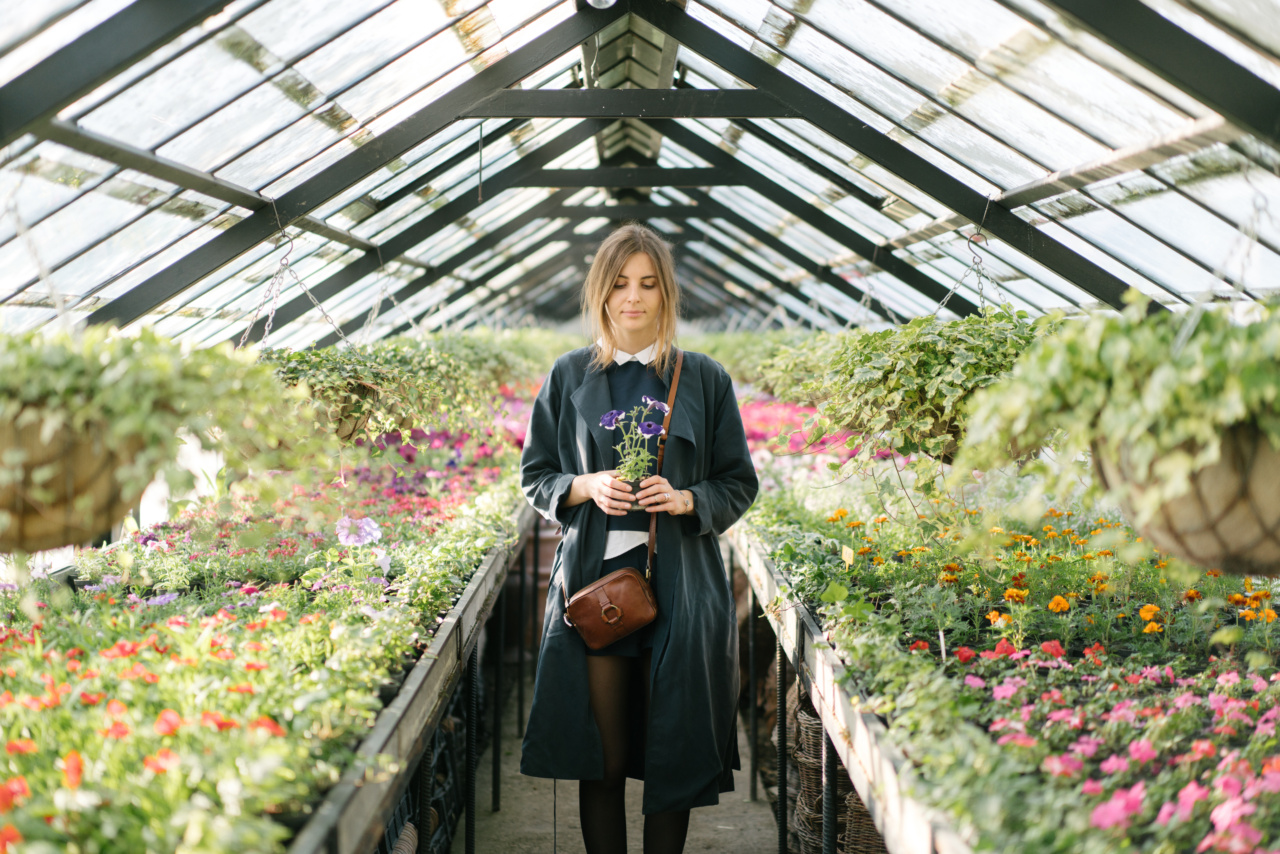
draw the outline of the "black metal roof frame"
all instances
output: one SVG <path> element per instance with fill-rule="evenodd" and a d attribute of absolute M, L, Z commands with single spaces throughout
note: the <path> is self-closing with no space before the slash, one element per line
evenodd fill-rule
<path fill-rule="evenodd" d="M 1280 63 L 1268 48 L 1232 21 L 1209 21 L 1245 47 L 1213 45 L 1138 0 L 1049 0 L 1040 21 L 1015 0 L 993 0 L 1085 57 L 1113 48 L 1134 64 L 1125 81 L 1176 113 L 1202 108 L 1180 131 L 1056 172 L 1018 139 L 1001 138 L 885 60 L 849 49 L 876 72 L 973 133 L 983 133 L 1044 174 L 1031 182 L 1003 189 L 972 162 L 953 169 L 947 155 L 860 94 L 805 83 L 822 75 L 787 51 L 799 25 L 830 39 L 803 13 L 771 8 L 759 32 L 727 18 L 714 26 L 672 1 L 620 0 L 610 9 L 578 8 L 426 104 L 402 96 L 392 107 L 414 107 L 340 157 L 329 155 L 276 196 L 157 152 L 194 123 L 148 149 L 80 124 L 92 110 L 272 0 L 135 0 L 0 87 L 0 169 L 47 140 L 110 165 L 87 181 L 88 192 L 144 174 L 170 189 L 139 193 L 141 212 L 59 259 L 51 270 L 71 269 L 150 214 L 195 192 L 212 201 L 188 216 L 218 232 L 184 253 L 179 237 L 83 290 L 90 323 L 190 317 L 205 341 L 240 336 L 236 323 L 263 288 L 261 269 L 287 230 L 314 236 L 293 261 L 308 260 L 308 294 L 290 295 L 274 312 L 274 329 L 316 321 L 312 298 L 344 307 L 340 329 L 350 335 L 389 298 L 395 303 L 377 334 L 405 332 L 426 320 L 467 324 L 520 312 L 561 319 L 578 249 L 600 239 L 607 224 L 582 233 L 582 223 L 649 219 L 677 245 L 692 316 L 729 321 L 835 326 L 897 319 L 941 302 L 959 317 L 978 311 L 972 288 L 955 286 L 966 263 L 962 239 L 980 229 L 991 259 L 1010 281 L 1032 282 L 1016 302 L 1037 311 L 1051 304 L 1121 306 L 1123 292 L 1138 278 L 1175 305 L 1190 302 L 1187 290 L 1116 256 L 1109 239 L 1075 217 L 1095 211 L 1111 216 L 1169 260 L 1256 298 L 1256 286 L 1131 211 L 1139 192 L 1118 201 L 1105 189 L 1115 176 L 1134 175 L 1229 229 L 1245 231 L 1246 211 L 1227 211 L 1182 186 L 1161 168 L 1177 157 L 1225 149 L 1248 183 L 1251 169 L 1275 171 L 1280 153 L 1280 89 L 1246 65 L 1241 49 Z M 982 65 L 884 0 L 860 0 L 959 62 L 970 62 L 975 76 L 1065 123 L 1066 114 Z M 347 27 L 270 69 L 277 76 L 395 3 L 373 0 Z M 438 27 L 344 84 L 348 91 L 444 32 Z M 43 306 L 29 278 L 0 293 L 0 306 Z M 489 285 L 524 257 L 561 248 L 568 254 L 546 258 L 499 287 Z M 583 48 L 559 84 L 516 89 Z M 499 219 L 495 199 L 534 188 L 552 189 Z M 879 216 L 917 223 L 904 233 L 880 237 L 864 221 Z M 335 199 L 370 211 L 352 228 L 333 222 Z M 568 163 L 585 142 L 596 146 L 595 165 L 576 169 Z M 1280 257 L 1280 235 L 1257 231 L 1259 250 Z M 474 145 L 444 131 L 467 121 L 479 128 Z M 78 201 L 76 196 L 22 226 L 36 227 Z M 417 175 L 369 183 L 395 164 Z M 335 344 L 339 331 L 312 334 L 309 343 Z M 1105 148 L 1109 144 L 1075 122 L 1082 137 Z M 735 27 L 755 40 L 748 49 L 731 36 Z M 394 267 L 392 293 L 370 293 L 372 282 L 384 289 Z M 761 221 L 786 222 L 789 238 Z M 258 341 L 266 324 L 261 317 L 249 332 Z M 940 214 L 924 222 L 900 212 Z M 220 302 L 197 305 L 216 288 Z M 833 196 L 804 183 L 825 182 Z M 499 169 L 483 162 L 493 148 Z M 803 122 L 812 139 L 787 123 Z M 107 296 L 131 276 L 139 280 Z"/>

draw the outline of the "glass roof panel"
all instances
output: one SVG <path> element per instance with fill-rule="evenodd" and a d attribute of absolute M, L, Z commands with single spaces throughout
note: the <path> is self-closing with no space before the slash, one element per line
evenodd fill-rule
<path fill-rule="evenodd" d="M 134 0 L 41 0 L 41 2 L 7 2 L 0 11 L 0 85 L 6 83 L 130 4 Z"/>

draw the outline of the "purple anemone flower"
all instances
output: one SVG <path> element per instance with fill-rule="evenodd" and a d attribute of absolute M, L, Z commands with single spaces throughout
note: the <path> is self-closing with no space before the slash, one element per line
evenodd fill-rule
<path fill-rule="evenodd" d="M 639 430 L 642 435 L 649 438 L 661 435 L 664 431 L 661 424 L 646 421 L 639 424 Z"/>
<path fill-rule="evenodd" d="M 603 415 L 600 422 L 601 426 L 610 429 L 616 428 L 618 421 L 626 414 L 621 410 L 611 410 Z"/>
<path fill-rule="evenodd" d="M 666 403 L 645 395 L 646 396 L 642 396 L 642 402 L 648 407 L 656 410 L 664 415 L 669 414 L 669 408 Z"/>

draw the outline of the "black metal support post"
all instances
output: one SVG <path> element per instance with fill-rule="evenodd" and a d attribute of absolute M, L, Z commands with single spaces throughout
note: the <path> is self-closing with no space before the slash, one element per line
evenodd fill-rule
<path fill-rule="evenodd" d="M 748 579 L 747 591 L 748 599 L 748 659 L 750 704 L 749 709 L 749 754 L 750 770 L 749 799 L 753 801 L 757 800 L 757 782 L 759 773 L 757 708 L 758 704 L 758 691 L 756 665 L 756 637 L 755 592 Z"/>
<path fill-rule="evenodd" d="M 537 604 L 539 596 L 540 558 L 540 528 L 541 520 L 537 519 L 534 524 L 532 542 L 532 589 L 530 599 L 530 609 L 531 627 L 537 641 L 532 644 L 532 661 L 535 674 L 540 650 L 540 635 L 537 622 Z"/>
<path fill-rule="evenodd" d="M 837 822 L 838 808 L 836 803 L 837 795 L 837 779 L 838 769 L 836 752 L 828 734 L 824 732 L 823 743 L 823 827 L 822 844 L 823 854 L 836 854 Z"/>
<path fill-rule="evenodd" d="M 502 688 L 505 648 L 505 630 L 506 594 L 504 581 L 504 587 L 495 604 L 497 625 L 497 646 L 494 659 L 494 691 L 491 702 L 493 707 L 492 758 L 492 811 L 499 811 L 501 799 L 501 762 Z"/>
<path fill-rule="evenodd" d="M 517 683 L 517 734 L 522 736 L 524 723 L 524 683 L 526 639 L 525 635 L 526 567 L 526 554 L 530 542 L 526 540 L 521 543 L 521 549 L 519 561 L 519 595 L 517 607 L 518 617 L 518 651 L 516 679 Z M 535 531 L 537 523 L 535 519 Z"/>
<path fill-rule="evenodd" d="M 479 679 L 478 644 L 472 648 L 467 665 L 467 710 L 465 759 L 466 771 L 464 786 L 465 808 L 465 854 L 475 854 L 476 777 L 478 764 L 478 731 L 480 726 Z"/>
<path fill-rule="evenodd" d="M 777 731 L 777 787 L 776 812 L 778 831 L 778 854 L 787 854 L 787 788 L 786 784 L 787 766 L 786 733 L 786 657 L 780 635 L 776 641 L 777 671 L 776 699 Z"/>

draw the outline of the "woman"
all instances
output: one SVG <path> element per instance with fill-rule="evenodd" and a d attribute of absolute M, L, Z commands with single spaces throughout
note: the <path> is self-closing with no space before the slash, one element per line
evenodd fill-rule
<path fill-rule="evenodd" d="M 534 404 L 521 465 L 522 490 L 535 509 L 564 528 L 550 580 L 532 707 L 525 735 L 521 771 L 533 776 L 578 780 L 581 822 L 587 854 L 620 854 L 626 850 L 624 794 L 626 776 L 644 780 L 645 854 L 679 854 L 683 848 L 691 807 L 717 804 L 719 794 L 733 789 L 732 769 L 739 768 L 735 715 L 739 690 L 735 606 L 716 538 L 752 504 L 758 488 L 730 378 L 720 365 L 702 354 L 686 353 L 670 421 L 662 472 L 642 480 L 635 496 L 645 512 L 626 513 L 631 488 L 615 478 L 617 438 L 600 424 L 601 415 L 615 409 L 630 411 L 644 395 L 665 402 L 675 364 L 674 341 L 680 298 L 670 247 L 647 227 L 626 224 L 603 241 L 587 276 L 581 305 L 596 344 L 565 354 L 556 361 Z M 650 514 L 658 514 L 656 555 L 652 581 L 659 613 L 652 624 L 594 654 L 564 620 L 563 587 L 570 595 L 615 568 L 644 566 Z"/>

